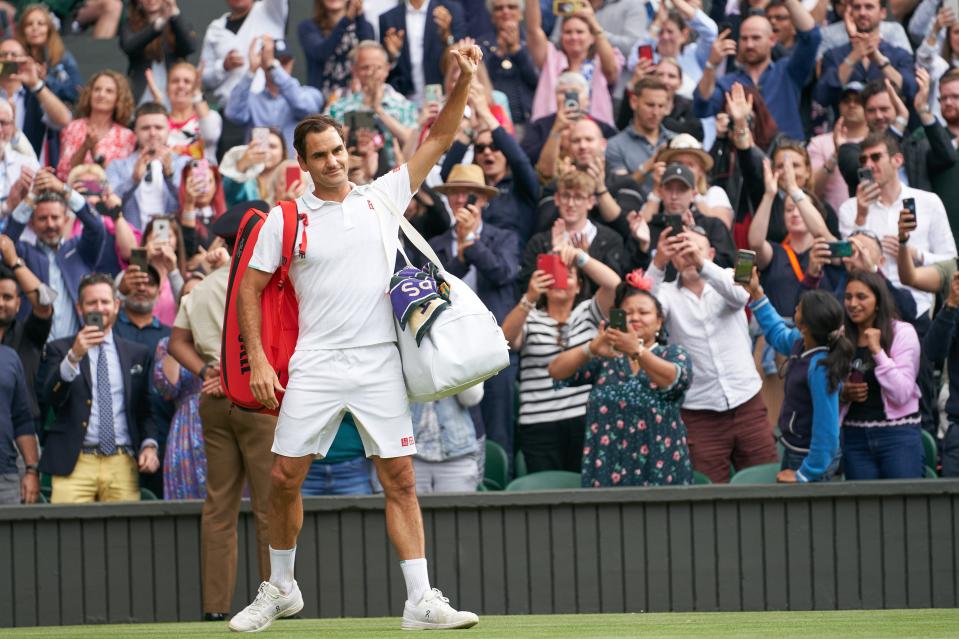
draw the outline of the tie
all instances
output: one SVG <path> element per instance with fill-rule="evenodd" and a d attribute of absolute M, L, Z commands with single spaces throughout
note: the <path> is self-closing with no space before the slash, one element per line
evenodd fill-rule
<path fill-rule="evenodd" d="M 97 368 L 97 400 L 98 406 L 99 452 L 104 455 L 113 455 L 116 451 L 116 438 L 114 428 L 114 420 L 112 402 L 112 398 L 106 354 L 106 344 L 102 343 L 98 349 Z"/>

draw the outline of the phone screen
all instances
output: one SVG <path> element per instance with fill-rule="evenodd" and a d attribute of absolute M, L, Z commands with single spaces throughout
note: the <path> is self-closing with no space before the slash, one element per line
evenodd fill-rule
<path fill-rule="evenodd" d="M 837 241 L 828 243 L 831 256 L 840 258 L 847 257 L 852 257 L 853 253 L 853 247 L 851 242 L 847 240 L 842 241 Z"/>
<path fill-rule="evenodd" d="M 670 237 L 676 237 L 684 232 L 684 227 L 681 215 L 665 215 L 665 223 L 667 227 L 671 229 Z"/>
<path fill-rule="evenodd" d="M 94 311 L 84 314 L 84 326 L 96 326 L 101 332 L 104 328 L 104 320 L 103 313 L 98 311 Z"/>
<path fill-rule="evenodd" d="M 168 220 L 162 219 L 158 219 L 154 222 L 153 229 L 153 234 L 157 240 L 164 241 L 168 241 L 170 237 L 170 224 Z"/>
<path fill-rule="evenodd" d="M 610 309 L 609 316 L 610 317 L 609 328 L 616 329 L 625 332 L 627 331 L 627 327 L 626 323 L 627 319 L 625 310 L 616 308 Z"/>
<path fill-rule="evenodd" d="M 748 284 L 751 280 L 753 268 L 756 262 L 756 253 L 752 251 L 738 250 L 734 270 L 734 280 L 738 283 Z"/>
<path fill-rule="evenodd" d="M 140 247 L 136 247 L 131 250 L 131 255 L 130 264 L 138 266 L 141 271 L 146 272 L 148 264 L 146 248 Z"/>
<path fill-rule="evenodd" d="M 870 181 L 870 182 L 874 180 L 872 169 L 863 167 L 858 170 L 858 177 L 859 181 Z"/>
<path fill-rule="evenodd" d="M 285 178 L 287 189 L 291 188 L 292 185 L 297 181 L 301 179 L 301 172 L 299 166 L 287 166 L 285 170 Z"/>
<path fill-rule="evenodd" d="M 916 202 L 914 198 L 903 198 L 903 208 L 909 211 L 914 218 L 916 215 Z"/>
<path fill-rule="evenodd" d="M 654 59 L 654 51 L 652 45 L 641 45 L 638 49 L 638 56 L 640 60 L 644 60 L 650 63 L 652 63 Z"/>

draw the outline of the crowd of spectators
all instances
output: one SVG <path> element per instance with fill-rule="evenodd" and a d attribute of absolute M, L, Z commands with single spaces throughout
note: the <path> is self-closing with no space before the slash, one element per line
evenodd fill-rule
<path fill-rule="evenodd" d="M 178 0 L 57 0 L 41 4 L 4 0 L 0 13 L 0 359 L 0 503 L 135 500 L 146 490 L 163 499 L 208 499 L 204 515 L 228 531 L 244 489 L 264 505 L 272 418 L 232 412 L 219 383 L 219 342 L 232 244 L 240 214 L 312 191 L 293 150 L 292 129 L 307 114 L 326 112 L 344 124 L 353 183 L 366 184 L 404 162 L 423 141 L 458 73 L 445 51 L 456 43 L 477 43 L 485 53 L 455 142 L 405 212 L 451 272 L 473 287 L 497 319 L 511 348 L 511 366 L 479 387 L 439 402 L 413 405 L 420 491 L 469 490 L 481 483 L 487 438 L 532 470 L 574 470 L 586 486 L 689 484 L 697 472 L 717 484 L 751 465 L 780 463 L 782 482 L 859 479 L 959 476 L 959 279 L 955 233 L 959 225 L 959 18 L 937 0 L 758 0 L 704 4 L 699 0 L 404 0 L 314 0 L 311 17 L 291 25 L 289 0 L 225 0 L 223 15 L 207 25 L 192 25 Z M 363 494 L 377 491 L 356 425 L 347 413 L 328 457 L 314 462 L 304 494 Z M 115 40 L 128 63 L 85 77 L 61 34 Z M 756 272 L 734 274 L 746 251 L 754 253 Z M 939 444 L 937 459 L 923 452 L 923 430 Z M 204 609 L 223 609 L 232 592 L 223 590 Z M 255 506 L 258 528 L 266 528 L 266 512 Z"/>

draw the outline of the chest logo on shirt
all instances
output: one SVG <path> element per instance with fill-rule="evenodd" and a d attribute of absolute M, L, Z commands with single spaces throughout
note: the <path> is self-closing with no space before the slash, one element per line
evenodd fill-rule
<path fill-rule="evenodd" d="M 376 210 L 374 205 L 372 201 L 368 199 L 367 202 L 368 206 L 370 210 L 374 211 Z"/>

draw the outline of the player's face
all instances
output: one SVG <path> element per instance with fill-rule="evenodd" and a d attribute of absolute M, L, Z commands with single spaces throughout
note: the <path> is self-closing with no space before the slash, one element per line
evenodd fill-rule
<path fill-rule="evenodd" d="M 306 158 L 298 158 L 301 169 L 310 173 L 315 186 L 319 190 L 339 188 L 348 181 L 348 153 L 345 143 L 337 131 L 331 127 L 321 132 L 307 134 L 304 146 L 306 153 Z"/>

